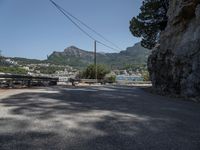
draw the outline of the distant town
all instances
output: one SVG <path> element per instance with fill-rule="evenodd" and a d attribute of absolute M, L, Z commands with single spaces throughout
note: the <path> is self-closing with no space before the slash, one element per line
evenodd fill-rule
<path fill-rule="evenodd" d="M 59 65 L 48 63 L 42 63 L 44 62 L 38 63 L 23 63 L 16 60 L 12 58 L 8 58 L 1 56 L 1 61 L 0 74 L 8 74 L 17 75 L 21 74 L 22 75 L 26 75 L 34 77 L 38 77 L 57 78 L 58 80 L 58 84 L 63 85 L 69 84 L 71 78 L 72 79 L 77 80 L 85 77 L 80 77 L 80 72 L 83 70 L 72 67 L 72 66 L 67 65 Z M 136 82 L 140 82 L 149 80 L 142 74 L 141 68 L 139 68 L 135 70 L 134 71 L 129 68 L 130 69 L 116 69 L 110 70 L 106 73 L 104 78 L 100 78 L 106 80 L 104 83 L 108 82 L 109 83 L 130 84 Z M 1 82 L 1 87 L 8 86 L 6 80 L 5 82 Z M 104 79 L 107 77 L 108 78 L 113 77 L 112 81 Z M 1 78 L 1 81 L 6 79 L 5 78 Z"/>
<path fill-rule="evenodd" d="M 96 83 L 98 78 L 98 82 L 106 84 L 106 83 L 113 84 L 134 84 L 140 82 L 145 82 L 149 81 L 149 75 L 146 63 L 149 52 L 147 49 L 141 47 L 140 43 L 136 43 L 133 47 L 126 48 L 128 49 L 119 53 L 108 53 L 104 54 L 98 53 L 97 56 L 98 61 L 96 70 L 93 65 L 94 63 L 93 53 L 88 51 L 83 50 L 73 46 L 67 48 L 62 52 L 54 52 L 44 60 L 30 59 L 14 57 L 6 57 L 2 55 L 0 57 L 0 74 L 21 75 L 25 75 L 34 77 L 38 77 L 55 78 L 58 80 L 57 84 L 64 85 L 69 84 L 73 81 L 79 81 L 82 79 L 88 79 L 83 81 L 89 82 Z M 11 84 L 10 77 L 8 82 L 5 78 L 2 78 L 1 86 L 3 87 L 7 86 Z M 40 80 L 35 80 L 32 84 L 36 85 L 35 81 L 40 82 L 36 84 L 43 85 Z M 21 82 L 26 83 L 26 85 L 30 85 L 29 81 L 20 81 Z M 116 62 L 115 58 L 119 58 Z M 93 82 L 92 79 L 97 79 Z M 17 79 L 17 84 L 19 81 L 19 79 Z M 133 64 L 128 64 L 131 62 Z M 94 71 L 97 70 L 97 72 Z"/>

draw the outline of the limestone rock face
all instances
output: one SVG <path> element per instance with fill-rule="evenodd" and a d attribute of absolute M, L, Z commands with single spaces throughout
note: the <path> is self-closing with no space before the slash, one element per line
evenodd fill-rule
<path fill-rule="evenodd" d="M 155 89 L 159 92 L 164 93 L 171 93 L 178 94 L 184 96 L 191 97 L 200 96 L 200 0 L 170 0 L 170 7 L 168 13 L 169 20 L 166 29 L 161 33 L 160 38 L 160 44 L 153 51 L 148 60 L 148 67 L 152 80 L 153 85 Z"/>

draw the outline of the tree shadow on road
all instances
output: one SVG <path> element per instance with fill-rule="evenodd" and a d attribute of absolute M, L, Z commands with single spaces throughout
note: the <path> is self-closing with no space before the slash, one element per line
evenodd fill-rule
<path fill-rule="evenodd" d="M 200 130 L 199 126 L 200 122 L 200 105 L 187 102 L 179 102 L 167 100 L 165 101 L 147 94 L 137 89 L 110 87 L 108 88 L 77 88 L 69 89 L 59 88 L 53 89 L 49 88 L 46 92 L 34 92 L 22 93 L 8 97 L 0 101 L 0 105 L 7 111 L 3 119 L 0 123 L 0 143 L 3 145 L 1 149 L 12 149 L 12 146 L 20 145 L 21 149 L 44 149 L 99 149 L 109 150 L 124 149 L 172 149 L 200 149 Z"/>

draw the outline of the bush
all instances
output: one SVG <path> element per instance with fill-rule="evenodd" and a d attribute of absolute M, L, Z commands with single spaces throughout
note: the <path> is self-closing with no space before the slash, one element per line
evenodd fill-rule
<path fill-rule="evenodd" d="M 150 81 L 150 76 L 148 71 L 144 71 L 142 72 L 142 76 L 144 80 L 145 81 Z"/>
<path fill-rule="evenodd" d="M 18 67 L 0 67 L 0 72 L 6 73 L 19 74 L 27 74 L 27 71 L 25 69 Z"/>
<path fill-rule="evenodd" d="M 115 83 L 116 81 L 116 76 L 114 75 L 109 75 L 105 77 L 104 80 L 105 83 Z"/>
<path fill-rule="evenodd" d="M 96 69 L 94 64 L 90 65 L 82 72 L 81 73 L 79 76 L 81 77 L 79 78 L 91 79 L 95 79 L 96 77 Z M 105 65 L 97 65 L 97 79 L 104 79 L 105 75 L 109 73 L 110 72 Z"/>

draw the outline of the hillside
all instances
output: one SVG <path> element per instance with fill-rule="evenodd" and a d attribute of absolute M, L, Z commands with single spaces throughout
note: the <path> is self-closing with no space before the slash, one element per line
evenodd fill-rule
<path fill-rule="evenodd" d="M 125 50 L 118 53 L 97 53 L 97 63 L 104 64 L 108 65 L 113 68 L 122 68 L 126 66 L 126 65 L 139 64 L 146 64 L 148 56 L 149 56 L 150 52 L 148 49 L 143 48 L 140 44 L 139 42 L 132 47 L 130 47 Z M 78 68 L 87 66 L 89 64 L 93 63 L 93 60 L 94 56 L 93 52 L 88 51 L 80 49 L 74 46 L 72 46 L 67 48 L 62 52 L 54 52 L 49 56 L 47 61 L 52 63 L 59 64 L 64 64 L 69 65 L 74 67 L 78 67 Z"/>
<path fill-rule="evenodd" d="M 74 46 L 72 46 L 67 48 L 62 52 L 58 52 L 54 51 L 48 58 L 47 60 L 28 59 L 15 57 L 16 58 L 4 58 L 0 59 L 0 66 L 6 66 L 13 65 L 5 61 L 5 59 L 10 59 L 10 60 L 15 62 L 19 65 L 34 64 L 38 64 L 47 63 L 59 65 L 67 65 L 71 66 L 75 68 L 82 68 L 94 62 L 94 52 L 90 51 L 83 50 Z M 97 63 L 101 64 L 105 64 L 114 69 L 120 69 L 130 67 L 136 65 L 146 64 L 147 63 L 147 59 L 150 53 L 151 52 L 147 49 L 143 48 L 140 44 L 141 43 L 138 43 L 133 46 L 129 47 L 125 50 L 118 53 L 97 53 Z"/>
<path fill-rule="evenodd" d="M 14 61 L 15 61 L 19 64 L 21 65 L 28 64 L 35 64 L 44 63 L 45 61 L 46 60 L 43 61 L 35 59 L 31 59 L 16 57 L 12 58 L 9 58 Z"/>

